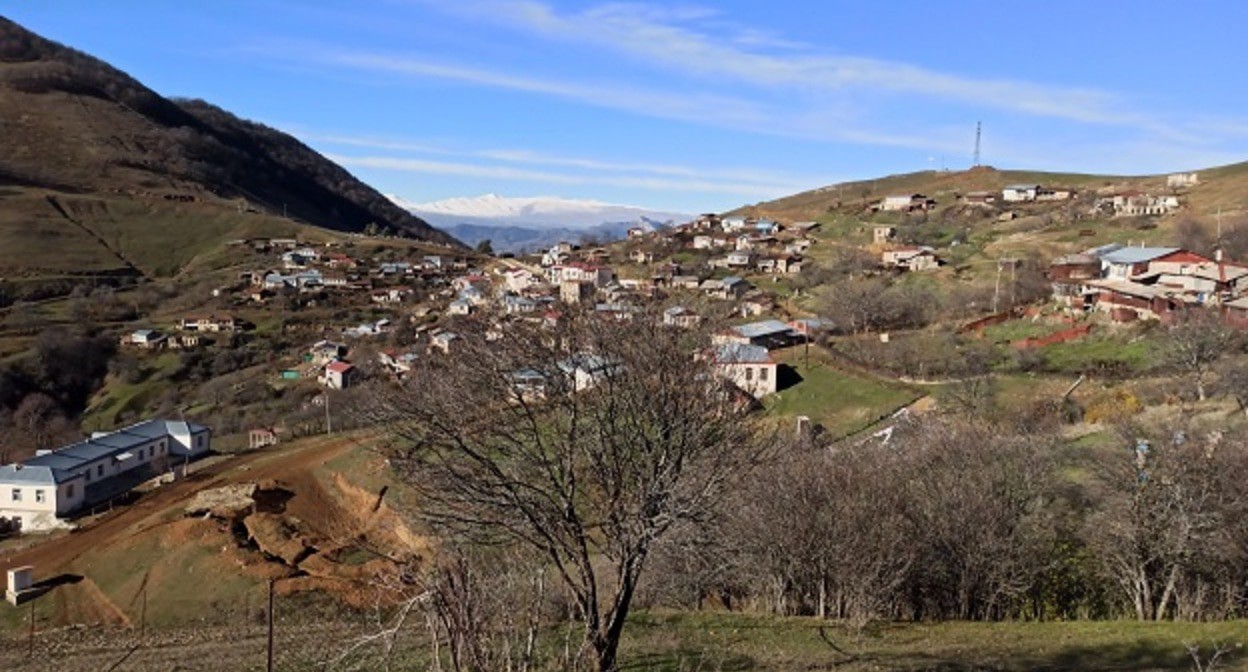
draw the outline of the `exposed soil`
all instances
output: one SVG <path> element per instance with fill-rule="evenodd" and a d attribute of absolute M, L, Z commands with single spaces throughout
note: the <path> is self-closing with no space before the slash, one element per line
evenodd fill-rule
<path fill-rule="evenodd" d="M 186 479 L 148 493 L 131 505 L 83 523 L 82 529 L 0 557 L 0 569 L 33 564 L 38 579 L 91 567 L 92 554 L 125 555 L 131 549 L 150 548 L 154 538 L 162 552 L 199 547 L 208 552 L 194 570 L 155 560 L 141 580 L 154 586 L 191 585 L 183 599 L 194 599 L 194 582 L 243 576 L 258 585 L 275 578 L 280 595 L 312 591 L 328 593 L 347 605 L 364 607 L 375 603 L 376 591 L 369 588 L 370 580 L 394 566 L 391 558 L 420 555 L 428 544 L 406 527 L 377 494 L 355 487 L 341 474 L 335 473 L 327 485 L 317 475 L 324 465 L 357 445 L 353 438 L 285 445 L 279 451 L 255 453 L 209 464 Z M 57 587 L 55 624 L 129 624 L 136 619 L 140 606 L 133 597 L 143 585 L 138 577 L 129 580 L 118 605 L 87 575 L 80 583 Z M 196 517 L 184 517 L 184 512 L 201 491 L 222 488 L 248 494 L 252 505 L 190 506 Z M 360 551 L 362 545 L 376 551 Z"/>

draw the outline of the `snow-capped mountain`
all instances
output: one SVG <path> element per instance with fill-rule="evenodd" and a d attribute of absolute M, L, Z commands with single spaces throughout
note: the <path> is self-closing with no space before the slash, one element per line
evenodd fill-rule
<path fill-rule="evenodd" d="M 479 197 L 454 198 L 428 203 L 414 203 L 395 196 L 388 196 L 392 201 L 469 245 L 488 239 L 496 252 L 517 252 L 537 250 L 563 240 L 576 241 L 590 238 L 604 242 L 623 238 L 629 228 L 640 226 L 649 230 L 690 220 L 688 214 L 657 211 L 639 207 L 586 200 L 575 200 L 556 197 L 536 197 L 514 198 L 487 194 Z"/>

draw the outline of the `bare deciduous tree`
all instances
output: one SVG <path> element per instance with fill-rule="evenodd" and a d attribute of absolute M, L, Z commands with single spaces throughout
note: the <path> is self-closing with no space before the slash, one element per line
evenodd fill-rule
<path fill-rule="evenodd" d="M 419 497 L 419 515 L 441 535 L 470 540 L 515 543 L 534 549 L 552 566 L 552 573 L 571 596 L 584 626 L 582 650 L 592 655 L 598 670 L 615 670 L 619 642 L 637 585 L 653 545 L 676 524 L 700 521 L 731 480 L 741 477 L 761 454 L 762 442 L 739 392 L 716 378 L 711 361 L 693 356 L 708 344 L 706 334 L 665 328 L 653 314 L 626 321 L 608 321 L 590 314 L 568 313 L 555 324 L 518 321 L 507 326 L 502 340 L 465 337 L 460 347 L 409 378 L 398 392 L 385 394 L 374 407 L 396 437 L 388 455 L 401 478 L 413 486 Z"/>
<path fill-rule="evenodd" d="M 1226 594 L 1232 607 L 1243 598 L 1243 537 L 1237 521 L 1244 515 L 1248 502 L 1242 479 L 1248 472 L 1248 459 L 1237 441 L 1226 440 L 1221 434 L 1205 434 L 1171 427 L 1163 430 L 1123 429 L 1128 449 L 1101 459 L 1099 473 L 1099 510 L 1087 520 L 1087 541 L 1139 620 L 1163 620 L 1208 590 Z"/>
<path fill-rule="evenodd" d="M 1216 312 L 1205 310 L 1194 310 L 1181 313 L 1167 333 L 1167 344 L 1172 364 L 1190 377 L 1199 400 L 1204 401 L 1206 397 L 1206 384 L 1215 362 L 1228 353 L 1239 337 L 1235 331 L 1223 323 Z"/>

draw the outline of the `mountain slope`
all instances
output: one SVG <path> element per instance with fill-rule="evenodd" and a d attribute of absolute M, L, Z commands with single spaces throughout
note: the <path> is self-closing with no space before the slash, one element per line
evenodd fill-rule
<path fill-rule="evenodd" d="M 546 196 L 517 198 L 487 194 L 477 197 L 454 198 L 428 203 L 411 203 L 394 196 L 389 198 L 418 216 L 442 228 L 463 241 L 472 244 L 488 239 L 497 252 L 531 251 L 564 240 L 572 241 L 591 240 L 606 242 L 623 238 L 629 228 L 638 227 L 651 230 L 659 226 L 689 221 L 690 215 L 659 211 L 633 206 Z"/>
<path fill-rule="evenodd" d="M 106 194 L 213 202 L 236 209 L 243 199 L 250 208 L 287 215 L 314 225 L 342 231 L 361 231 L 370 223 L 434 243 L 453 244 L 457 241 L 402 209 L 289 135 L 236 117 L 203 101 L 169 101 L 103 61 L 45 39 L 0 16 L 0 137 L 5 138 L 5 151 L 0 154 L 0 183 L 82 194 Z"/>

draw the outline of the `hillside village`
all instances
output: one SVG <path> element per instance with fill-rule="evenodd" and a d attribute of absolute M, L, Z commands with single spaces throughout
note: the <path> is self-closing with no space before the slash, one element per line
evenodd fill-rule
<path fill-rule="evenodd" d="M 744 214 L 710 214 L 658 231 L 630 230 L 625 241 L 593 247 L 562 242 L 538 254 L 500 257 L 390 245 L 383 239 L 362 237 L 237 239 L 223 246 L 231 268 L 193 310 L 141 321 L 117 336 L 117 348 L 149 361 L 269 341 L 280 343 L 254 370 L 273 393 L 301 399 L 302 414 L 254 414 L 261 424 L 217 426 L 218 435 L 243 436 L 251 449 L 327 428 L 329 395 L 400 380 L 423 361 L 453 353 L 462 334 L 503 340 L 516 323 L 555 325 L 567 310 L 589 311 L 607 320 L 655 319 L 675 329 L 715 324 L 713 359 L 721 376 L 774 412 L 788 406 L 772 397 L 815 395 L 818 404 L 835 405 L 806 370 L 795 371 L 797 351 L 807 367 L 812 344 L 818 357 L 838 356 L 842 366 L 873 366 L 853 344 L 862 343 L 860 327 L 819 297 L 818 286 L 830 265 L 852 253 L 853 265 L 834 271 L 863 279 L 929 275 L 937 286 L 964 272 L 954 260 L 969 247 L 958 237 L 945 245 L 915 243 L 915 225 L 943 207 L 1005 225 L 1075 202 L 1083 209 L 1071 219 L 1078 228 L 1096 217 L 1137 221 L 1169 217 L 1182 208 L 1181 193 L 1200 183 L 1195 173 L 1169 176 L 1167 194 L 1148 193 L 1132 187 L 1086 193 L 1076 188 L 1029 183 L 935 197 L 918 194 L 888 195 L 871 202 L 843 205 L 822 218 L 796 221 Z M 1012 348 L 1038 348 L 1088 336 L 1095 326 L 1152 321 L 1171 323 L 1197 310 L 1213 313 L 1232 327 L 1248 327 L 1248 266 L 1228 260 L 1220 249 L 1208 256 L 1176 246 L 1148 246 L 1119 239 L 1041 260 L 996 259 L 993 300 L 956 311 L 954 327 L 972 334 L 1014 319 L 1026 308 L 1033 326 Z M 1013 277 L 1028 263 L 1049 288 L 1020 303 L 1013 288 L 1003 299 L 1000 279 L 1005 268 Z M 586 352 L 586 361 L 569 367 L 581 390 L 592 385 L 603 365 Z M 920 375 L 895 357 L 877 366 L 900 383 Z M 897 407 L 874 409 L 852 430 L 860 432 L 914 398 L 902 393 Z M 904 333 L 881 333 L 872 348 L 881 357 L 890 340 L 905 343 Z M 160 408 L 137 406 L 124 417 L 141 422 Z M 923 322 L 884 331 L 924 333 Z M 1091 240 L 1082 227 L 1074 240 Z M 201 408 L 223 408 L 224 398 Z M 234 394 L 255 380 L 234 384 Z M 841 434 L 852 426 L 830 428 Z"/>
<path fill-rule="evenodd" d="M 78 40 L 193 98 L 169 97 L 100 59 L 0 17 L 0 491 L 0 669 L 113 670 L 968 670 L 1248 670 L 1248 173 L 1234 91 L 1219 74 L 1235 54 L 1202 13 L 1137 10 L 1083 22 L 1050 8 L 1005 31 L 983 9 L 942 11 L 936 23 L 915 24 L 912 7 L 803 8 L 801 13 L 543 1 L 495 7 L 402 3 L 309 10 L 261 1 L 232 9 L 18 6 L 7 12 L 52 37 Z M 961 29 L 974 39 L 941 54 L 863 27 L 908 25 L 944 42 Z M 1140 44 L 1121 41 L 1171 21 L 1148 72 L 1114 71 Z M 984 137 L 991 160 L 1122 173 L 1000 169 L 981 163 Z M 1037 60 L 1055 29 L 1076 44 L 1063 59 Z M 240 112 L 289 124 L 290 132 L 240 117 L 197 96 L 232 101 Z M 438 62 L 425 63 L 412 36 L 434 38 Z"/>

